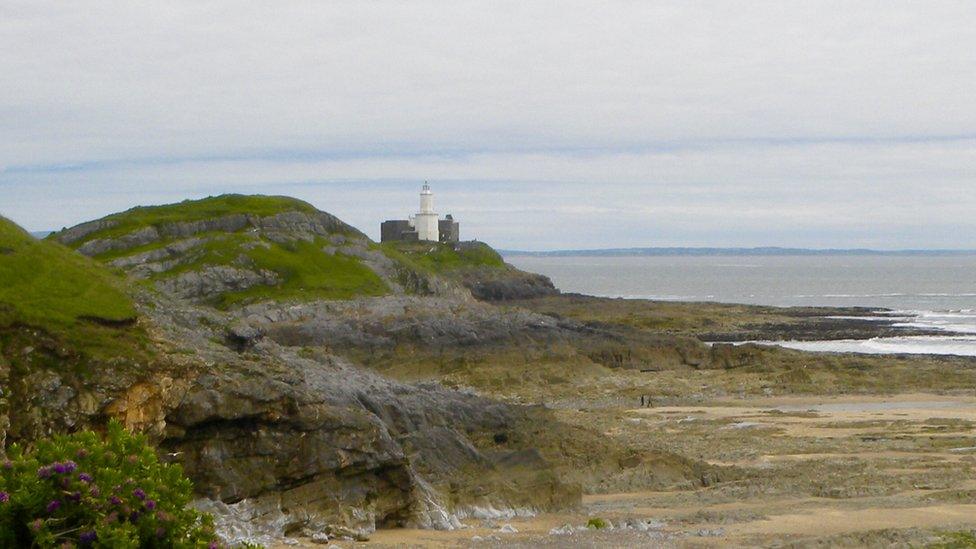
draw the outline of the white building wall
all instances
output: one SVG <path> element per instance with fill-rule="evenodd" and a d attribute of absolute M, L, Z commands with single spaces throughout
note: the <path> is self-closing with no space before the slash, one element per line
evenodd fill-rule
<path fill-rule="evenodd" d="M 422 241 L 439 241 L 438 214 L 431 212 L 429 213 L 418 213 L 415 217 L 415 224 L 418 235 L 418 239 Z"/>

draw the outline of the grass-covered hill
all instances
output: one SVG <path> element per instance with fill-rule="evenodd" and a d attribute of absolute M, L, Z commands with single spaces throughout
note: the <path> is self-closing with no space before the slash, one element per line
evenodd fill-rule
<path fill-rule="evenodd" d="M 223 195 L 204 199 L 160 206 L 138 207 L 56 233 L 49 237 L 94 258 L 151 282 L 157 287 L 178 296 L 223 307 L 266 299 L 340 299 L 387 294 L 392 290 L 373 264 L 384 257 L 370 249 L 369 239 L 354 228 L 300 200 L 275 196 Z"/>
<path fill-rule="evenodd" d="M 10 221 L 0 217 L 0 302 L 3 306 L 0 318 L 4 325 L 16 321 L 28 324 L 69 326 L 85 321 L 100 321 L 108 323 L 120 323 L 132 320 L 136 315 L 132 302 L 123 290 L 121 282 L 101 265 L 56 243 L 38 240 Z"/>
<path fill-rule="evenodd" d="M 116 354 L 132 355 L 143 339 L 141 329 L 135 324 L 137 313 L 123 280 L 95 261 L 54 242 L 37 240 L 11 221 L 0 217 L 0 341 L 3 353 L 9 357 L 16 355 L 15 339 L 22 338 L 27 330 L 36 337 L 31 337 L 35 357 L 39 359 L 45 355 L 43 347 L 60 356 L 59 360 L 65 364 L 81 362 L 90 357 L 102 358 Z"/>
<path fill-rule="evenodd" d="M 287 300 L 344 299 L 400 293 L 436 293 L 464 284 L 478 296 L 482 282 L 524 276 L 505 264 L 500 256 L 488 246 L 477 242 L 456 244 L 420 243 L 377 244 L 354 228 L 300 200 L 276 196 L 225 195 L 161 206 L 138 207 L 56 233 L 48 237 L 88 256 L 125 271 L 175 296 L 224 308 L 264 300 Z"/>

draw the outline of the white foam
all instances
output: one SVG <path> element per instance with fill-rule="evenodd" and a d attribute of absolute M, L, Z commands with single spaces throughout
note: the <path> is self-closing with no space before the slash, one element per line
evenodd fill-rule
<path fill-rule="evenodd" d="M 901 337 L 875 338 L 864 340 L 796 341 L 767 341 L 758 343 L 776 345 L 792 349 L 814 352 L 849 353 L 872 354 L 912 354 L 976 356 L 976 338 L 957 336 L 905 336 Z"/>

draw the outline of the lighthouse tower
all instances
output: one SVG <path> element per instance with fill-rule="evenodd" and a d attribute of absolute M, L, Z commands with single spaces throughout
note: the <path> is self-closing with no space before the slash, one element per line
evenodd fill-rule
<path fill-rule="evenodd" d="M 429 186 L 425 181 L 420 196 L 420 210 L 414 217 L 415 230 L 417 231 L 418 240 L 423 241 L 439 241 L 439 236 L 438 215 L 433 209 L 433 196 Z"/>

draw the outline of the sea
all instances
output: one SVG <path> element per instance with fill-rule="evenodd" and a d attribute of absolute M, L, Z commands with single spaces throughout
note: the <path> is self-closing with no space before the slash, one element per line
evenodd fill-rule
<path fill-rule="evenodd" d="M 758 256 L 740 255 L 678 256 L 506 256 L 505 260 L 521 269 L 546 275 L 563 291 L 610 297 L 692 302 L 701 301 L 763 305 L 780 307 L 803 306 L 863 307 L 882 312 L 900 325 L 947 332 L 947 336 L 912 336 L 877 338 L 865 340 L 797 341 L 772 342 L 787 347 L 817 352 L 846 352 L 876 354 L 924 354 L 976 356 L 976 255 L 808 255 Z"/>

